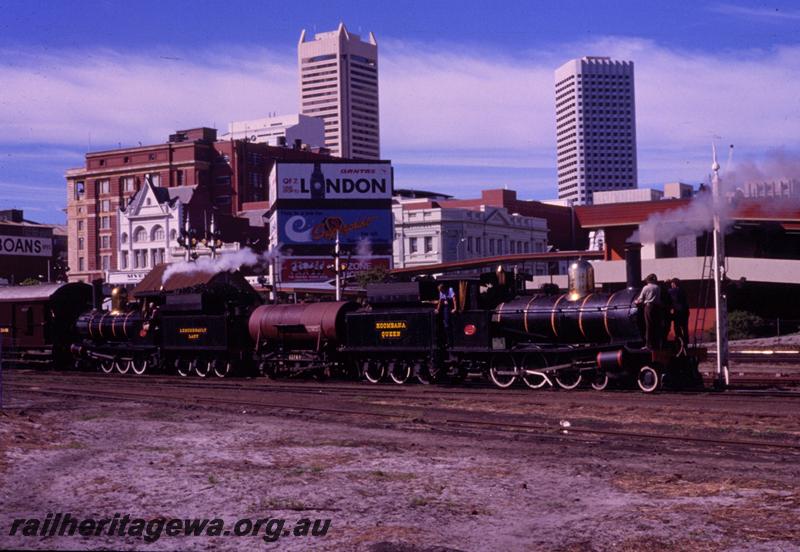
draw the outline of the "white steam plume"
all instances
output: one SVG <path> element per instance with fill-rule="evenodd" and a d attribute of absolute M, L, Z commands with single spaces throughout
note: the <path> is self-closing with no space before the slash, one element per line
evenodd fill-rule
<path fill-rule="evenodd" d="M 743 198 L 736 196 L 747 183 L 769 183 L 779 181 L 800 180 L 800 156 L 780 150 L 775 150 L 768 153 L 764 160 L 758 163 L 747 161 L 737 163 L 733 169 L 720 176 L 720 201 L 715 205 L 709 185 L 707 192 L 698 194 L 684 207 L 651 215 L 630 237 L 628 241 L 641 242 L 668 243 L 680 236 L 699 236 L 713 228 L 713 217 L 715 212 L 719 215 L 723 232 L 729 230 L 733 222 L 736 203 Z M 800 208 L 800 198 L 753 198 L 752 201 L 757 201 L 759 212 L 765 215 L 784 215 L 793 208 Z"/>
<path fill-rule="evenodd" d="M 274 256 L 272 252 L 256 253 L 251 248 L 246 248 L 233 252 L 221 254 L 215 258 L 205 257 L 193 262 L 184 261 L 171 264 L 166 268 L 162 277 L 162 284 L 166 283 L 174 274 L 191 274 L 199 272 L 205 273 L 234 272 L 243 267 L 247 267 L 267 264 Z"/>
<path fill-rule="evenodd" d="M 725 231 L 730 223 L 729 213 L 731 208 L 729 202 L 723 198 L 715 208 L 711 191 L 696 195 L 688 205 L 684 207 L 654 214 L 641 224 L 638 230 L 632 234 L 628 241 L 643 243 L 670 243 L 679 236 L 693 235 L 699 236 L 713 228 L 713 218 L 715 211 L 719 213 L 722 226 Z"/>
<path fill-rule="evenodd" d="M 371 257 L 373 254 L 371 241 L 369 237 L 362 237 L 358 242 L 356 250 L 356 256 L 361 257 Z"/>

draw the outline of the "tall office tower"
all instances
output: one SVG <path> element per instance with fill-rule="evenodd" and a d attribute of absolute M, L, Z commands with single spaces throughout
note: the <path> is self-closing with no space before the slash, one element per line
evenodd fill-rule
<path fill-rule="evenodd" d="M 559 198 L 573 201 L 576 205 L 591 204 L 593 191 L 637 188 L 637 166 L 633 61 L 614 61 L 608 57 L 584 57 L 567 62 L 555 71 L 558 188 Z"/>
<path fill-rule="evenodd" d="M 359 35 L 348 32 L 341 22 L 337 30 L 316 34 L 313 40 L 307 40 L 305 29 L 301 34 L 298 46 L 302 114 L 322 118 L 325 123 L 325 145 L 335 156 L 357 159 L 380 159 L 379 128 L 378 70 L 377 42 L 371 32 L 368 41 L 362 41 Z"/>

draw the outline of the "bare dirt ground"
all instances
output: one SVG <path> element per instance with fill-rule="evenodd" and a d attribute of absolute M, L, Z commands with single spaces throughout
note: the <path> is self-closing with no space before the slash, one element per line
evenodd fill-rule
<path fill-rule="evenodd" d="M 426 408 L 488 416 L 498 411 L 546 424 L 567 417 L 577 426 L 583 418 L 608 427 L 629 427 L 680 434 L 687 431 L 746 438 L 762 435 L 780 441 L 795 441 L 800 431 L 796 402 L 757 399 L 740 407 L 717 398 L 657 396 L 649 404 L 642 395 L 609 394 L 604 403 L 594 393 L 544 393 L 513 408 L 511 402 L 468 404 L 468 399 L 441 399 L 434 393 L 406 419 L 392 420 L 300 414 L 280 410 L 184 405 L 49 396 L 34 391 L 14 393 L 10 407 L 0 413 L 0 548 L 296 550 L 440 551 L 445 550 L 645 550 L 800 550 L 800 452 L 790 449 L 750 449 L 674 441 L 572 438 L 444 428 L 419 420 L 417 412 Z M 302 518 L 332 520 L 325 537 L 284 536 L 272 544 L 253 536 L 162 537 L 151 544 L 137 537 L 36 537 L 8 536 L 14 518 L 44 517 L 50 512 L 69 512 L 76 517 L 111 517 L 117 512 L 143 518 L 223 518 L 228 526 L 240 518 L 284 518 L 289 528 Z"/>

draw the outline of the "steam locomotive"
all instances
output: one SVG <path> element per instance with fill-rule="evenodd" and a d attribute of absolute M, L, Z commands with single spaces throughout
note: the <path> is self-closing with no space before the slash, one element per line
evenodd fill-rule
<path fill-rule="evenodd" d="M 486 377 L 498 387 L 507 388 L 520 381 L 534 390 L 549 385 L 571 390 L 585 383 L 600 391 L 612 384 L 633 385 L 648 393 L 665 386 L 702 385 L 697 367 L 702 351 L 674 341 L 661 350 L 644 349 L 644 323 L 635 302 L 641 281 L 641 261 L 637 247 L 627 250 L 627 286 L 611 294 L 595 290 L 592 264 L 579 260 L 570 265 L 568 293 L 521 294 L 521 280 L 503 269 L 476 277 L 443 281 L 455 295 L 453 313 L 436 312 L 439 281 L 390 282 L 368 286 L 365 306 L 349 301 L 296 304 L 265 304 L 239 273 L 179 275 L 164 279 L 163 268 L 153 270 L 137 288 L 135 303 L 121 288 L 113 290 L 111 310 L 94 309 L 61 319 L 63 339 L 73 339 L 71 350 L 78 365 L 110 372 L 142 374 L 156 368 L 188 375 L 225 377 L 235 372 L 276 377 L 304 374 L 359 378 L 375 383 L 388 379 L 402 385 L 413 378 L 424 384 L 446 379 L 458 381 L 471 377 Z"/>
<path fill-rule="evenodd" d="M 592 264 L 579 260 L 569 267 L 569 292 L 519 295 L 519 280 L 501 270 L 478 278 L 445 282 L 456 289 L 456 307 L 446 323 L 433 307 L 439 294 L 429 281 L 368 285 L 366 308 L 347 302 L 323 303 L 311 305 L 261 305 L 250 316 L 249 330 L 262 371 L 269 374 L 303 371 L 320 371 L 333 366 L 340 372 L 361 375 L 374 384 L 387 377 L 399 385 L 414 377 L 423 384 L 446 377 L 457 380 L 485 374 L 499 388 L 508 388 L 519 380 L 534 390 L 549 385 L 571 390 L 585 383 L 600 391 L 612 384 L 638 386 L 642 391 L 652 392 L 662 386 L 678 387 L 703 385 L 697 367 L 702 352 L 679 342 L 670 342 L 665 349 L 654 351 L 644 348 L 644 320 L 635 302 L 640 290 L 641 264 L 639 248 L 630 247 L 626 257 L 627 287 L 612 293 L 595 292 Z"/>

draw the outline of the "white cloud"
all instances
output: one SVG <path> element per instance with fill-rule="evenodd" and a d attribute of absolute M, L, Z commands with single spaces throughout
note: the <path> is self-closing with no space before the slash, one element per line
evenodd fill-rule
<path fill-rule="evenodd" d="M 551 51 L 508 54 L 471 49 L 457 44 L 420 45 L 385 39 L 381 44 L 381 125 L 383 153 L 399 162 L 421 165 L 443 165 L 553 168 L 555 161 L 553 70 L 561 61 L 587 54 L 633 59 L 636 67 L 637 117 L 640 174 L 664 179 L 697 177 L 705 175 L 710 142 L 734 143 L 743 156 L 771 148 L 795 146 L 800 121 L 800 47 L 701 53 L 669 49 L 647 40 L 606 38 L 591 42 L 553 46 Z M 77 50 L 39 55 L 14 51 L 0 51 L 0 141 L 16 145 L 45 143 L 75 146 L 102 145 L 162 142 L 175 129 L 209 124 L 224 130 L 229 121 L 263 116 L 270 111 L 291 112 L 298 110 L 296 62 L 292 51 L 278 52 L 256 48 L 242 48 L 192 54 L 179 52 L 127 54 L 105 50 Z"/>

